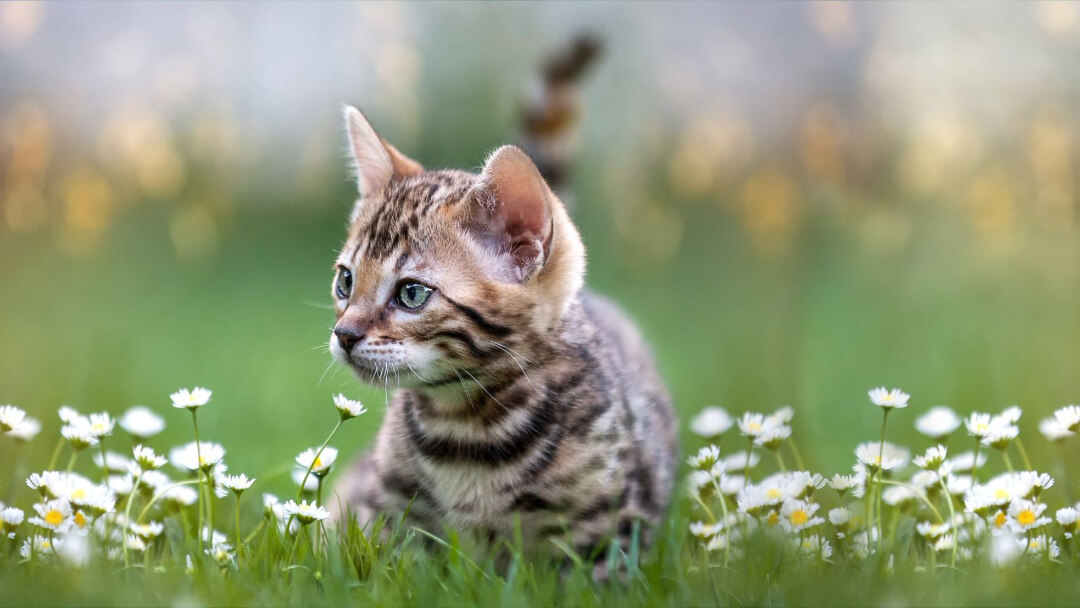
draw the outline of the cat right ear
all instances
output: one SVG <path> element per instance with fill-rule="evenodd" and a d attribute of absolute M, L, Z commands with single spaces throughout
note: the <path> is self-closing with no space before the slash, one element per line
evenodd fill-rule
<path fill-rule="evenodd" d="M 361 112 L 353 106 L 345 106 L 344 113 L 350 154 L 359 192 L 362 196 L 366 197 L 386 186 L 393 178 L 420 174 L 424 169 L 419 163 L 405 156 L 379 136 Z"/>

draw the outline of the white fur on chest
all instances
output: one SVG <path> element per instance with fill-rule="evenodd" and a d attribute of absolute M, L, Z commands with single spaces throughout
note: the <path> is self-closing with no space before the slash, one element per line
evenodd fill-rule
<path fill-rule="evenodd" d="M 521 471 L 516 466 L 493 468 L 480 465 L 458 464 L 434 464 L 421 457 L 419 465 L 430 482 L 429 489 L 444 509 L 449 524 L 497 527 L 510 524 L 511 518 L 507 516 L 507 510 L 515 494 L 514 490 L 507 490 L 507 486 L 520 480 Z"/>

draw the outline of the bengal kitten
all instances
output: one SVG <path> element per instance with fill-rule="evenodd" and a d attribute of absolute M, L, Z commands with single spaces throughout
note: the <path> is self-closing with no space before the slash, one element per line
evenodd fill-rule
<path fill-rule="evenodd" d="M 357 109 L 348 106 L 345 112 L 350 147 L 360 193 L 337 264 L 333 289 L 337 319 L 330 342 L 330 352 L 372 386 L 398 383 L 372 453 L 354 463 L 336 487 L 339 512 L 347 508 L 363 525 L 380 512 L 399 516 L 407 511 L 409 524 L 436 531 L 446 524 L 491 541 L 512 536 L 518 518 L 527 547 L 558 550 L 548 539 L 563 539 L 584 558 L 602 562 L 611 539 L 627 546 L 638 528 L 643 543 L 669 503 L 676 463 L 675 419 L 668 394 L 641 336 L 615 305 L 582 289 L 586 256 L 580 236 L 563 205 L 527 154 L 515 146 L 503 146 L 490 155 L 480 174 L 456 170 L 426 170 L 381 138 Z"/>

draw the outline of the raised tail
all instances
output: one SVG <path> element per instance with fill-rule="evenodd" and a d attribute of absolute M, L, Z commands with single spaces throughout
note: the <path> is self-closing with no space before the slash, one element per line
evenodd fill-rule
<path fill-rule="evenodd" d="M 521 107 L 521 147 L 529 154 L 550 186 L 567 205 L 571 205 L 571 197 L 568 191 L 571 164 L 574 156 L 576 127 L 579 122 L 582 106 L 580 91 L 580 83 L 588 68 L 601 53 L 600 39 L 588 34 L 583 34 L 576 37 L 567 45 L 545 60 Z"/>

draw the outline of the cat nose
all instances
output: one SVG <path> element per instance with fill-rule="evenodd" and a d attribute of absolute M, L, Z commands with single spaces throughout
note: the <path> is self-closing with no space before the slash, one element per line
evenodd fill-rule
<path fill-rule="evenodd" d="M 364 333 L 347 326 L 336 326 L 334 332 L 340 345 L 345 351 L 350 352 L 355 344 L 364 338 Z"/>

